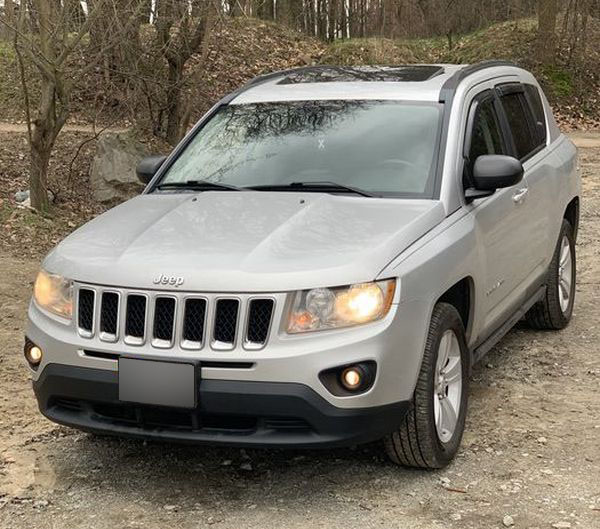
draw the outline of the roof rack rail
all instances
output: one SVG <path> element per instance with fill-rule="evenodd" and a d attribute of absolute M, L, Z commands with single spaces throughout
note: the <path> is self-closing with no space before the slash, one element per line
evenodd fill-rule
<path fill-rule="evenodd" d="M 450 102 L 460 82 L 464 80 L 468 76 L 482 70 L 489 68 L 501 66 L 507 66 L 518 67 L 518 65 L 513 62 L 504 60 L 487 60 L 468 65 L 454 73 L 450 78 L 446 80 L 440 92 L 439 103 Z"/>

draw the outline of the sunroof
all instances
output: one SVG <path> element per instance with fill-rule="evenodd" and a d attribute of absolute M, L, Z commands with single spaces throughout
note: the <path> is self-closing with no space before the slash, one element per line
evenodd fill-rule
<path fill-rule="evenodd" d="M 350 67 L 332 66 L 322 66 L 302 68 L 288 74 L 277 84 L 289 84 L 331 82 L 376 82 L 420 82 L 428 80 L 444 72 L 443 66 L 431 65 L 411 65 L 409 66 L 354 66 Z"/>

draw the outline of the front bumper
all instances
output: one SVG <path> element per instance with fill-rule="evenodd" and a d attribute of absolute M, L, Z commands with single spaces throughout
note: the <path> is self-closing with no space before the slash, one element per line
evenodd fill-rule
<path fill-rule="evenodd" d="M 170 361 L 200 362 L 202 366 L 202 380 L 297 384 L 309 388 L 334 408 L 347 410 L 373 408 L 411 399 L 420 367 L 431 307 L 427 300 L 412 300 L 393 307 L 384 319 L 363 326 L 297 335 L 288 335 L 277 328 L 273 330 L 267 346 L 259 350 L 245 350 L 239 342 L 231 351 L 219 351 L 207 346 L 198 351 L 191 351 L 175 346 L 170 349 L 157 349 L 147 342 L 143 345 L 127 345 L 120 340 L 114 343 L 101 342 L 97 336 L 91 339 L 79 336 L 74 322 L 60 322 L 44 312 L 32 302 L 29 309 L 29 323 L 26 333 L 27 337 L 44 351 L 42 362 L 36 370 L 29 369 L 32 379 L 36 382 L 46 369 L 55 364 L 109 371 L 115 376 L 118 371 L 117 357 L 132 355 L 142 359 L 158 358 Z M 338 396 L 329 391 L 320 379 L 320 373 L 330 369 L 373 360 L 378 366 L 372 389 L 354 396 Z M 284 308 L 282 302 L 277 304 L 279 313 L 274 316 L 274 321 L 281 321 Z"/>
<path fill-rule="evenodd" d="M 366 408 L 339 408 L 331 404 L 309 387 L 300 383 L 263 382 L 202 379 L 198 386 L 198 407 L 193 410 L 136 405 L 118 401 L 118 375 L 116 371 L 58 364 L 48 364 L 32 384 L 41 412 L 50 420 L 86 431 L 130 437 L 190 443 L 205 443 L 246 447 L 292 447 L 299 448 L 340 446 L 364 443 L 378 439 L 399 428 L 410 403 L 406 401 Z"/>

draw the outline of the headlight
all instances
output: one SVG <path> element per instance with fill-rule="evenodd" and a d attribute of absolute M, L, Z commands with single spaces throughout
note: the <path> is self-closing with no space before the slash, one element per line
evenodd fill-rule
<path fill-rule="evenodd" d="M 61 276 L 49 273 L 41 269 L 35 281 L 33 295 L 36 302 L 41 308 L 65 318 L 72 318 L 72 282 Z"/>
<path fill-rule="evenodd" d="M 297 333 L 350 326 L 374 321 L 382 318 L 389 312 L 397 282 L 393 279 L 382 281 L 358 284 L 343 287 L 327 288 L 320 288 L 295 292 L 287 328 L 287 333 Z"/>

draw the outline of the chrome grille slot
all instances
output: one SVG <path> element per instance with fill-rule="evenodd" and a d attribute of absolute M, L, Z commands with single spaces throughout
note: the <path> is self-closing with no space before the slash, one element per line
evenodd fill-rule
<path fill-rule="evenodd" d="M 80 288 L 78 296 L 78 325 L 79 331 L 82 336 L 89 337 L 93 336 L 94 325 L 95 290 Z"/>
<path fill-rule="evenodd" d="M 111 292 L 109 291 L 102 293 L 100 313 L 100 322 L 99 326 L 100 330 L 100 340 L 113 342 L 116 341 L 118 332 L 119 308 L 119 294 L 116 292 Z"/>
<path fill-rule="evenodd" d="M 203 345 L 206 313 L 207 303 L 205 299 L 197 298 L 190 298 L 185 301 L 184 316 L 182 338 L 182 347 L 186 349 L 198 349 Z"/>
<path fill-rule="evenodd" d="M 236 299 L 219 299 L 216 303 L 215 317 L 213 333 L 213 348 L 222 350 L 225 349 L 233 349 L 235 341 L 239 308 L 239 301 Z"/>
<path fill-rule="evenodd" d="M 145 337 L 147 300 L 146 296 L 138 294 L 130 294 L 127 298 L 126 307 L 125 342 L 130 344 L 137 345 L 142 344 Z"/>
<path fill-rule="evenodd" d="M 176 301 L 174 297 L 158 297 L 155 299 L 154 312 L 153 337 L 152 344 L 156 347 L 165 348 L 170 347 L 173 341 Z"/>
<path fill-rule="evenodd" d="M 261 348 L 266 343 L 270 329 L 274 303 L 273 299 L 251 299 L 249 306 L 246 333 L 244 347 L 251 349 Z"/>

